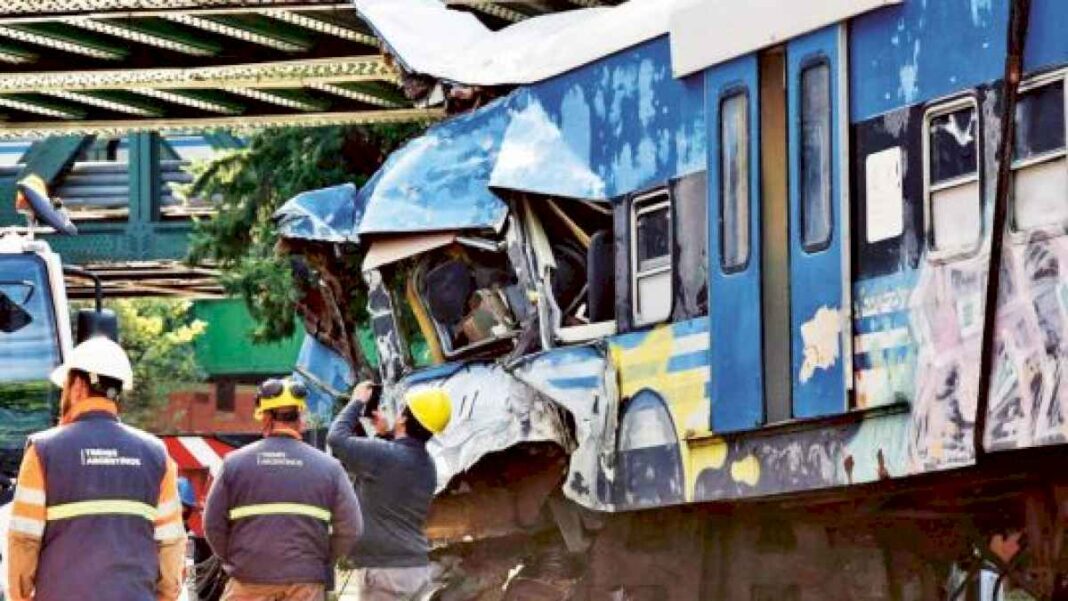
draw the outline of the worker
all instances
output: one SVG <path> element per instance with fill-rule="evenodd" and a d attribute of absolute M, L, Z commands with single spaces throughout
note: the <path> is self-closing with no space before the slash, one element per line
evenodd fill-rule
<path fill-rule="evenodd" d="M 73 349 L 66 362 L 53 371 L 50 380 L 62 389 L 59 426 L 30 437 L 19 472 L 8 538 L 9 597 L 14 601 L 118 600 L 147 601 L 178 599 L 181 589 L 186 535 L 182 525 L 176 466 L 159 439 L 119 422 L 120 394 L 133 388 L 133 374 L 128 356 L 118 344 L 102 335 L 84 341 Z"/>
<path fill-rule="evenodd" d="M 180 476 L 177 480 L 177 484 L 180 502 L 182 507 L 182 518 L 188 530 L 188 523 L 193 513 L 200 508 L 192 482 L 184 476 Z"/>
<path fill-rule="evenodd" d="M 307 390 L 299 381 L 271 379 L 261 384 L 257 392 L 255 416 L 264 424 L 264 438 L 227 455 L 210 490 L 203 515 L 205 536 L 230 578 L 222 597 L 223 601 L 324 601 L 327 585 L 333 582 L 333 561 L 344 555 L 362 533 L 363 525 L 359 503 L 340 462 L 302 441 Z"/>
<path fill-rule="evenodd" d="M 338 415 L 330 427 L 327 439 L 330 448 L 353 476 L 364 514 L 366 533 L 349 556 L 356 567 L 360 601 L 409 600 L 427 592 L 431 578 L 425 525 L 437 483 L 436 467 L 426 448 L 426 442 L 446 428 L 451 418 L 451 404 L 448 394 L 439 388 L 427 388 L 407 393 L 402 411 L 392 428 L 393 440 L 364 436 L 358 422 L 375 390 L 369 382 L 356 387 L 350 402 Z"/>

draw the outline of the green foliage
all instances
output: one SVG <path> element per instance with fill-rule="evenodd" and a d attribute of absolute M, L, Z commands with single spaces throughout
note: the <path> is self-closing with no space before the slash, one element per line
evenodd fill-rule
<path fill-rule="evenodd" d="M 289 262 L 275 251 L 277 235 L 270 217 L 285 201 L 304 191 L 351 182 L 361 186 L 391 151 L 418 131 L 420 126 L 412 124 L 389 124 L 377 126 L 269 129 L 253 134 L 246 148 L 227 153 L 210 162 L 194 167 L 195 180 L 181 193 L 213 200 L 220 208 L 216 217 L 197 222 L 191 241 L 190 261 L 194 263 L 211 261 L 222 270 L 222 284 L 228 292 L 243 298 L 257 324 L 251 336 L 255 342 L 277 341 L 291 336 L 295 328 L 295 304 L 298 299 Z M 345 305 L 357 324 L 366 324 L 362 299 L 352 298 Z"/>
<path fill-rule="evenodd" d="M 123 420 L 139 427 L 151 429 L 160 426 L 161 410 L 167 405 L 169 393 L 204 379 L 205 375 L 195 360 L 194 340 L 205 331 L 206 323 L 192 318 L 191 302 L 185 300 L 137 298 L 109 300 L 106 305 L 117 313 L 120 325 L 120 340 L 132 363 L 135 383 L 133 391 L 123 394 Z"/>

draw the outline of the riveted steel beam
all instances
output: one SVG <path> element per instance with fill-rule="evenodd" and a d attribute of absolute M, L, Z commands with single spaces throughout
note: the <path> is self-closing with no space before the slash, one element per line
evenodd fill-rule
<path fill-rule="evenodd" d="M 206 89 L 226 87 L 287 88 L 304 87 L 313 83 L 328 83 L 362 81 L 397 81 L 397 71 L 378 56 L 353 57 L 246 64 L 196 68 L 167 69 L 77 71 L 30 73 L 9 73 L 0 78 L 0 93 L 26 93 L 43 89 L 84 90 L 97 90 L 143 88 L 166 89 Z"/>
<path fill-rule="evenodd" d="M 197 44 L 138 28 L 128 22 L 119 23 L 83 17 L 64 18 L 61 23 L 149 46 L 195 56 L 211 56 L 218 53 L 219 47 L 205 44 Z"/>
<path fill-rule="evenodd" d="M 0 37 L 6 38 L 42 47 L 104 60 L 119 60 L 125 57 L 125 53 L 121 50 L 106 48 L 76 40 L 71 37 L 29 30 L 14 26 L 0 26 Z"/>
<path fill-rule="evenodd" d="M 231 87 L 223 87 L 223 91 L 248 98 L 257 101 L 296 110 L 309 112 L 323 110 L 327 107 L 326 103 L 320 102 L 292 93 L 281 93 L 277 91 L 270 91 L 253 88 Z"/>
<path fill-rule="evenodd" d="M 31 14 L 36 15 L 44 14 L 65 15 L 98 11 L 125 12 L 153 10 L 164 11 L 179 9 L 255 10 L 267 7 L 309 8 L 337 6 L 349 6 L 333 0 L 8 0 L 0 10 L 0 14 L 5 16 Z"/>
<path fill-rule="evenodd" d="M 310 86 L 311 88 L 328 94 L 377 106 L 388 108 L 398 108 L 404 105 L 402 103 L 362 91 L 338 84 L 327 84 L 314 84 Z"/>
<path fill-rule="evenodd" d="M 129 92 L 170 103 L 208 112 L 230 115 L 240 114 L 242 110 L 241 106 L 201 98 L 186 93 L 150 88 L 130 88 Z"/>
<path fill-rule="evenodd" d="M 282 9 L 269 9 L 260 11 L 261 15 L 309 30 L 314 32 L 328 35 L 376 47 L 381 45 L 379 40 L 373 35 L 334 23 L 288 10 Z"/>
<path fill-rule="evenodd" d="M 315 127 L 331 125 L 410 122 L 429 123 L 445 116 L 441 109 L 406 109 L 266 115 L 214 117 L 208 118 L 173 118 L 126 120 L 54 121 L 8 123 L 0 122 L 0 139 L 11 138 L 39 138 L 55 135 L 81 134 L 115 136 L 137 131 L 180 132 L 200 131 L 223 128 L 241 132 L 270 127 Z M 0 96 L 0 107 L 4 99 Z"/>
<path fill-rule="evenodd" d="M 87 93 L 62 90 L 41 90 L 41 93 L 72 102 L 116 112 L 145 117 L 154 117 L 162 115 L 162 110 L 144 105 L 124 102 Z"/>
<path fill-rule="evenodd" d="M 84 118 L 85 112 L 72 109 L 66 109 L 28 99 L 5 96 L 0 96 L 0 107 L 8 108 L 49 117 L 72 120 Z"/>
<path fill-rule="evenodd" d="M 182 25 L 225 36 L 251 43 L 291 53 L 308 51 L 310 45 L 256 31 L 212 18 L 175 13 L 162 14 L 162 18 Z"/>

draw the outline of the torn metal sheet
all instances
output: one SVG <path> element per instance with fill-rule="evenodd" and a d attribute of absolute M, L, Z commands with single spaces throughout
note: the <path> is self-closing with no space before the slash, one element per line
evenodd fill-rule
<path fill-rule="evenodd" d="M 555 442 L 564 448 L 567 440 L 566 431 L 557 409 L 550 401 L 517 379 L 498 364 L 469 364 L 449 374 L 435 379 L 420 378 L 400 382 L 392 399 L 394 412 L 399 409 L 398 404 L 407 392 L 429 387 L 440 387 L 448 393 L 452 401 L 452 418 L 447 429 L 428 443 L 427 448 L 435 461 L 438 477 L 438 492 L 442 491 L 455 476 L 469 469 L 488 454 L 504 450 L 521 443 L 540 442 Z"/>
<path fill-rule="evenodd" d="M 428 231 L 441 231 L 471 229 L 501 229 L 507 215 L 507 205 L 487 188 L 487 184 L 509 119 L 507 99 L 502 99 L 474 112 L 438 124 L 394 153 L 359 192 L 355 203 L 366 208 L 359 226 L 359 235 Z"/>
<path fill-rule="evenodd" d="M 432 0 L 355 0 L 356 9 L 408 71 L 462 84 L 487 86 L 532 83 L 553 77 L 667 33 L 671 12 L 683 0 L 633 0 L 611 8 L 576 10 L 528 19 L 494 33 L 469 14 L 447 9 L 443 3 Z"/>
<path fill-rule="evenodd" d="M 348 362 L 338 353 L 311 335 L 306 335 L 298 355 L 293 376 L 296 379 L 305 383 L 309 392 L 307 400 L 309 413 L 317 419 L 321 419 L 323 424 L 327 424 L 332 417 L 335 398 L 347 396 L 355 384 L 355 376 Z"/>
<path fill-rule="evenodd" d="M 407 235 L 376 240 L 371 243 L 365 256 L 362 270 L 367 271 L 449 245 L 456 240 L 456 234 L 452 232 L 442 232 L 429 234 Z"/>
<path fill-rule="evenodd" d="M 357 201 L 357 188 L 351 183 L 305 192 L 289 200 L 273 214 L 273 218 L 280 235 L 284 238 L 336 243 L 357 242 L 357 228 L 364 212 L 364 204 Z"/>
<path fill-rule="evenodd" d="M 514 100 L 527 95 L 520 103 L 526 107 L 515 112 L 505 132 L 500 151 L 489 180 L 489 187 L 527 192 L 551 196 L 607 201 L 605 181 L 589 167 L 589 150 L 582 156 L 570 145 L 576 142 L 568 140 L 546 111 L 539 100 L 525 90 L 515 93 Z"/>
<path fill-rule="evenodd" d="M 615 444 L 618 416 L 618 393 L 614 368 L 603 347 L 591 345 L 556 349 L 523 359 L 512 369 L 515 376 L 569 412 L 574 420 L 576 448 L 571 452 L 568 479 L 564 486 L 564 494 L 584 507 L 607 510 L 612 508 Z"/>

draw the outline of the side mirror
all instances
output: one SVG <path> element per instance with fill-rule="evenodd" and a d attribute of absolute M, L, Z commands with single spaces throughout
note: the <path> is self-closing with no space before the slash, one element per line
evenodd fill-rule
<path fill-rule="evenodd" d="M 119 327 L 117 315 L 111 309 L 81 309 L 77 314 L 76 345 L 94 336 L 101 335 L 105 336 L 116 342 L 119 342 Z"/>
<path fill-rule="evenodd" d="M 9 334 L 21 330 L 33 321 L 32 317 L 28 312 L 2 292 L 0 292 L 0 332 Z"/>

